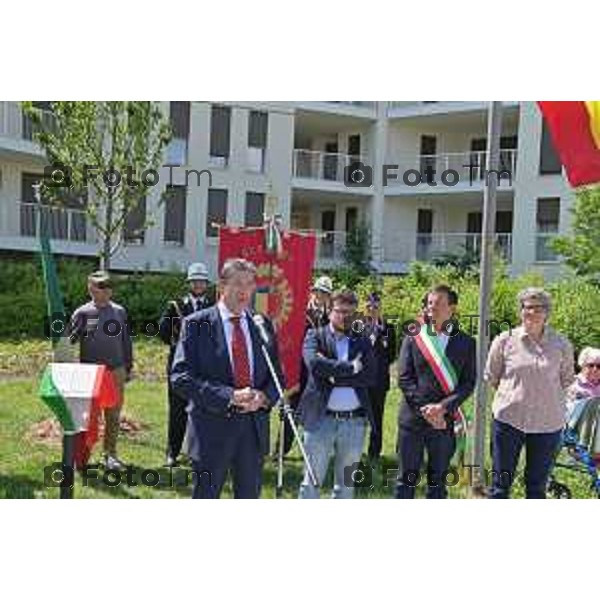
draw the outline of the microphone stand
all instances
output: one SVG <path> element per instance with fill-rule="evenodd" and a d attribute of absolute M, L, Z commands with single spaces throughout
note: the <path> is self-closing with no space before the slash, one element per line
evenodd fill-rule
<path fill-rule="evenodd" d="M 279 409 L 279 437 L 278 460 L 278 468 L 276 490 L 276 498 L 281 498 L 283 491 L 283 479 L 284 437 L 283 433 L 285 421 L 287 419 L 299 447 L 308 476 L 315 487 L 319 485 L 297 427 L 293 414 L 293 410 L 286 401 L 279 377 L 275 369 L 269 352 L 261 335 L 261 350 L 266 361 L 272 378 L 277 390 L 278 396 L 278 400 L 275 408 Z"/>

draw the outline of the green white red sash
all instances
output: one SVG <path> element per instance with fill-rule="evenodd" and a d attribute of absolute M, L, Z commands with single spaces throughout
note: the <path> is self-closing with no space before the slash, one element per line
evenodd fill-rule
<path fill-rule="evenodd" d="M 455 370 L 452 364 L 448 359 L 440 344 L 439 335 L 446 335 L 442 333 L 437 335 L 432 331 L 430 335 L 431 324 L 422 323 L 419 334 L 415 338 L 415 342 L 429 365 L 445 393 L 448 394 L 452 393 L 457 386 L 458 382 L 458 378 Z"/>

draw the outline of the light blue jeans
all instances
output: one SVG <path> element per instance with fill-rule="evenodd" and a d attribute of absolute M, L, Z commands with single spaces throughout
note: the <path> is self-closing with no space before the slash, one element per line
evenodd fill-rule
<path fill-rule="evenodd" d="M 344 473 L 346 468 L 360 461 L 365 441 L 367 422 L 366 418 L 336 419 L 331 416 L 325 416 L 316 430 L 304 431 L 304 444 L 311 465 L 320 487 L 326 476 L 330 460 L 334 455 L 334 484 L 332 496 L 335 499 L 352 499 L 354 495 L 354 486 L 345 484 Z M 304 478 L 300 486 L 299 499 L 316 499 L 320 497 L 320 488 L 313 485 L 305 468 Z"/>

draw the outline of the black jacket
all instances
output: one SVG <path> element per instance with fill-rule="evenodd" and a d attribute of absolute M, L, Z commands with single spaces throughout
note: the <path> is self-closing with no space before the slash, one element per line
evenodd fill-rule
<path fill-rule="evenodd" d="M 396 335 L 394 326 L 383 319 L 382 324 L 377 325 L 371 322 L 367 324 L 364 335 L 371 342 L 375 356 L 376 366 L 375 389 L 387 391 L 390 389 L 390 366 L 394 361 L 396 357 Z"/>
<path fill-rule="evenodd" d="M 449 395 L 445 393 L 428 363 L 418 347 L 414 337 L 409 336 L 405 337 L 401 347 L 398 368 L 398 383 L 404 395 L 404 400 L 400 408 L 399 421 L 400 426 L 412 428 L 421 428 L 430 426 L 420 413 L 420 408 L 428 404 L 440 403 L 445 406 L 447 419 L 450 423 L 452 413 L 472 394 L 476 383 L 476 345 L 474 339 L 462 332 L 458 332 L 455 336 L 449 338 L 446 350 L 446 356 L 453 365 L 457 375 L 458 383 L 454 391 Z"/>
<path fill-rule="evenodd" d="M 164 343 L 170 346 L 169 355 L 167 365 L 167 372 L 169 373 L 172 365 L 176 347 L 180 334 L 182 320 L 193 313 L 211 307 L 213 303 L 206 294 L 200 297 L 195 297 L 191 294 L 188 294 L 177 301 L 173 301 L 169 302 L 166 309 L 161 317 L 159 324 L 159 336 Z"/>

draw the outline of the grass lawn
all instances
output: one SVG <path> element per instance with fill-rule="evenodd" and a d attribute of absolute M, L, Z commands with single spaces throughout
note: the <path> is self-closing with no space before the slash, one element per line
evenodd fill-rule
<path fill-rule="evenodd" d="M 39 373 L 46 361 L 47 344 L 43 342 L 29 342 L 9 343 L 1 342 L 0 347 L 0 498 L 58 498 L 58 489 L 44 486 L 44 467 L 61 458 L 60 442 L 51 443 L 37 441 L 31 438 L 31 429 L 34 424 L 50 417 L 51 413 L 38 397 Z M 136 346 L 138 360 L 136 371 L 139 377 L 128 386 L 124 414 L 144 427 L 132 434 L 120 433 L 119 454 L 128 463 L 136 467 L 139 475 L 143 469 L 159 469 L 163 462 L 166 431 L 166 386 L 162 372 L 165 358 L 164 348 L 157 344 L 146 342 Z M 162 482 L 153 487 L 143 485 L 131 486 L 124 484 L 113 487 L 102 481 L 103 471 L 97 471 L 98 481 L 83 487 L 80 475 L 76 476 L 74 494 L 76 498 L 189 498 L 192 488 L 185 482 L 185 470 L 173 469 L 173 485 L 168 484 L 168 472 L 162 469 Z M 393 476 L 383 474 L 396 467 L 395 453 L 399 391 L 395 388 L 388 394 L 384 427 L 384 459 L 374 470 L 374 489 L 360 489 L 356 496 L 364 498 L 392 498 L 394 487 L 385 485 L 387 479 Z M 295 498 L 302 475 L 302 461 L 298 451 L 296 447 L 285 462 L 285 482 L 283 498 Z M 593 497 L 587 479 L 582 475 L 562 471 L 559 479 L 569 484 L 575 498 Z M 276 465 L 270 460 L 266 460 L 264 476 L 263 498 L 275 498 Z M 463 473 L 462 482 L 450 488 L 450 496 L 456 498 L 469 497 L 468 475 Z M 100 459 L 101 440 L 97 445 L 91 463 Z M 517 480 L 514 497 L 523 497 L 523 488 Z M 272 443 L 275 439 L 277 417 L 273 414 Z M 227 485 L 223 496 L 231 497 L 231 487 Z M 417 492 L 420 497 L 423 493 L 422 486 Z M 332 483 L 330 476 L 325 487 Z"/>

